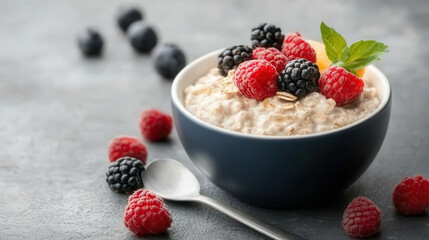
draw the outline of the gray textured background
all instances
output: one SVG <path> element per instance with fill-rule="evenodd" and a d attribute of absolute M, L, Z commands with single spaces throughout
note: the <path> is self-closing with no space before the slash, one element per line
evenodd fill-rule
<path fill-rule="evenodd" d="M 139 112 L 146 108 L 157 108 L 170 112 L 169 93 L 171 82 L 159 78 L 153 70 L 151 56 L 135 54 L 116 26 L 114 17 L 119 1 L 46 1 L 2 1 L 0 7 L 0 239 L 137 239 L 123 224 L 122 217 L 127 197 L 111 192 L 103 178 L 108 165 L 106 146 L 109 140 L 119 134 L 139 135 L 137 124 Z M 279 25 L 284 32 L 299 31 L 307 38 L 320 40 L 319 25 L 322 20 L 334 27 L 350 42 L 362 39 L 375 39 L 389 45 L 391 51 L 377 64 L 390 79 L 393 87 L 393 109 L 390 127 L 384 144 L 378 156 L 363 176 L 337 199 L 330 203 L 309 209 L 283 211 L 260 209 L 239 202 L 201 177 L 203 193 L 284 229 L 310 239 L 349 239 L 341 227 L 342 213 L 347 203 L 353 198 L 361 195 L 369 197 L 381 208 L 383 215 L 381 231 L 375 239 L 429 239 L 429 214 L 417 217 L 402 217 L 395 212 L 390 199 L 393 185 L 404 177 L 418 173 L 429 177 L 428 151 L 429 147 L 429 93 L 428 73 L 429 49 L 426 42 L 429 37 L 429 1 L 419 1 L 298 1 L 181 1 L 139 1 L 145 10 L 146 20 L 154 24 L 163 42 L 175 42 L 185 50 L 189 61 L 210 51 L 235 44 L 249 43 L 250 28 L 260 22 L 267 21 Z M 197 204 L 187 204 L 168 202 L 174 221 L 168 233 L 152 239 L 265 239 L 262 235 L 207 207 Z M 102 59 L 84 59 L 76 49 L 75 34 L 88 25 L 98 26 L 107 43 Z M 177 136 L 174 132 L 169 141 L 153 144 L 148 142 L 149 160 L 161 157 L 176 158 L 196 172 L 182 148 Z"/>

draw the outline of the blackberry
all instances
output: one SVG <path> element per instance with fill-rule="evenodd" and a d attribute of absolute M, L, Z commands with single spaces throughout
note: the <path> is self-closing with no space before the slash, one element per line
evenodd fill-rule
<path fill-rule="evenodd" d="M 106 180 L 112 190 L 118 193 L 124 193 L 129 194 L 138 189 L 143 188 L 143 182 L 141 174 L 144 170 L 144 167 L 142 161 L 136 158 L 130 157 L 122 157 L 117 160 L 110 165 L 106 174 Z"/>
<path fill-rule="evenodd" d="M 138 7 L 133 5 L 127 4 L 126 4 L 119 7 L 117 15 L 117 22 L 121 30 L 122 30 L 125 34 L 128 28 L 133 22 L 138 21 L 143 19 L 143 17 L 142 13 Z"/>
<path fill-rule="evenodd" d="M 303 58 L 299 59 L 293 60 L 287 64 L 285 68 L 281 73 L 278 78 L 277 83 L 279 91 L 285 91 L 298 97 L 302 97 L 306 95 L 311 92 L 318 91 L 318 81 L 320 77 L 319 67 L 314 63 Z"/>
<path fill-rule="evenodd" d="M 89 27 L 79 34 L 78 39 L 78 44 L 81 51 L 84 55 L 89 57 L 94 56 L 99 56 L 101 53 L 103 46 L 103 39 L 101 35 L 96 29 Z"/>
<path fill-rule="evenodd" d="M 222 76 L 226 76 L 229 70 L 236 68 L 241 63 L 250 60 L 252 55 L 253 50 L 249 47 L 244 45 L 237 45 L 225 49 L 218 57 L 218 67 L 221 71 Z"/>
<path fill-rule="evenodd" d="M 281 33 L 281 29 L 272 24 L 267 23 L 263 23 L 258 26 L 253 28 L 251 34 L 252 48 L 262 47 L 266 48 L 270 47 L 274 47 L 278 49 L 279 50 L 281 50 L 283 41 L 285 36 Z"/>

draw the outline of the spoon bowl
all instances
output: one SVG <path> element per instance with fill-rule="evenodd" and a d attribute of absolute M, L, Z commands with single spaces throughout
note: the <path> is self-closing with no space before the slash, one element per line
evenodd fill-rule
<path fill-rule="evenodd" d="M 200 189 L 200 185 L 197 179 L 192 172 L 177 161 L 172 159 L 159 159 L 152 162 L 147 166 L 143 176 L 143 181 L 146 188 L 154 192 L 161 197 L 165 199 L 179 201 L 186 201 L 199 195 Z"/>

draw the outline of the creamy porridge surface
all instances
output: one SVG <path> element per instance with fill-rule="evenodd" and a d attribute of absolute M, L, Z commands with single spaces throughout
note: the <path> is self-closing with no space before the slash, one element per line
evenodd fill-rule
<path fill-rule="evenodd" d="M 268 98 L 263 101 L 259 101 L 242 96 L 233 83 L 231 71 L 227 77 L 221 76 L 217 68 L 213 68 L 204 76 L 197 80 L 195 84 L 186 88 L 184 92 L 184 106 L 194 115 L 204 121 L 223 128 L 239 132 L 262 135 L 301 135 L 328 131 L 348 125 L 368 115 L 376 109 L 380 103 L 377 92 L 370 79 L 363 77 L 364 85 L 363 93 L 357 101 L 352 104 L 342 107 L 337 107 L 334 99 L 328 99 L 320 93 L 312 93 L 294 102 L 285 100 L 278 96 Z"/>

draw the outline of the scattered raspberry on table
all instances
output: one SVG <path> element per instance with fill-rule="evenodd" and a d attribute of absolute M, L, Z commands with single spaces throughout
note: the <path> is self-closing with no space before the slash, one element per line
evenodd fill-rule
<path fill-rule="evenodd" d="M 160 234 L 164 232 L 171 226 L 172 220 L 171 215 L 164 201 L 153 193 L 149 191 L 144 189 L 140 189 L 135 192 L 129 197 L 127 206 L 126 206 L 124 214 L 124 220 L 125 226 L 135 233 L 138 237 L 154 234 Z"/>
<path fill-rule="evenodd" d="M 289 33 L 284 40 L 281 52 L 287 57 L 289 61 L 296 59 L 304 58 L 311 62 L 316 63 L 316 53 L 309 43 L 305 41 L 305 40 L 299 33 L 295 32 L 296 33 Z"/>
<path fill-rule="evenodd" d="M 342 223 L 345 230 L 348 235 L 354 238 L 367 238 L 373 235 L 378 232 L 381 222 L 381 211 L 372 201 L 365 197 L 357 197 L 350 202 L 345 211 L 343 215 L 343 221 Z"/>
<path fill-rule="evenodd" d="M 252 60 L 241 63 L 238 67 L 235 72 L 233 76 L 233 81 L 241 93 L 249 98 L 258 100 L 262 100 L 266 98 L 271 97 L 275 95 L 278 89 L 277 84 L 277 80 L 278 74 L 276 69 L 273 65 L 268 62 L 264 60 Z"/>
<path fill-rule="evenodd" d="M 429 205 L 429 179 L 425 178 L 420 175 L 416 175 L 412 177 L 406 177 L 399 183 L 395 187 L 392 196 L 392 200 L 394 205 L 398 212 L 404 215 L 415 215 L 422 214 Z"/>
<path fill-rule="evenodd" d="M 170 115 L 161 112 L 157 110 L 146 110 L 141 113 L 140 117 L 140 121 L 139 125 L 141 133 L 147 140 L 152 141 L 157 141 L 165 138 L 169 135 L 172 130 L 172 119 Z"/>
<path fill-rule="evenodd" d="M 141 140 L 135 137 L 122 135 L 118 136 L 111 140 L 108 146 L 108 154 L 110 162 L 114 162 L 119 158 L 127 156 L 139 159 L 145 164 L 146 164 L 147 155 L 147 151 L 146 147 Z"/>

